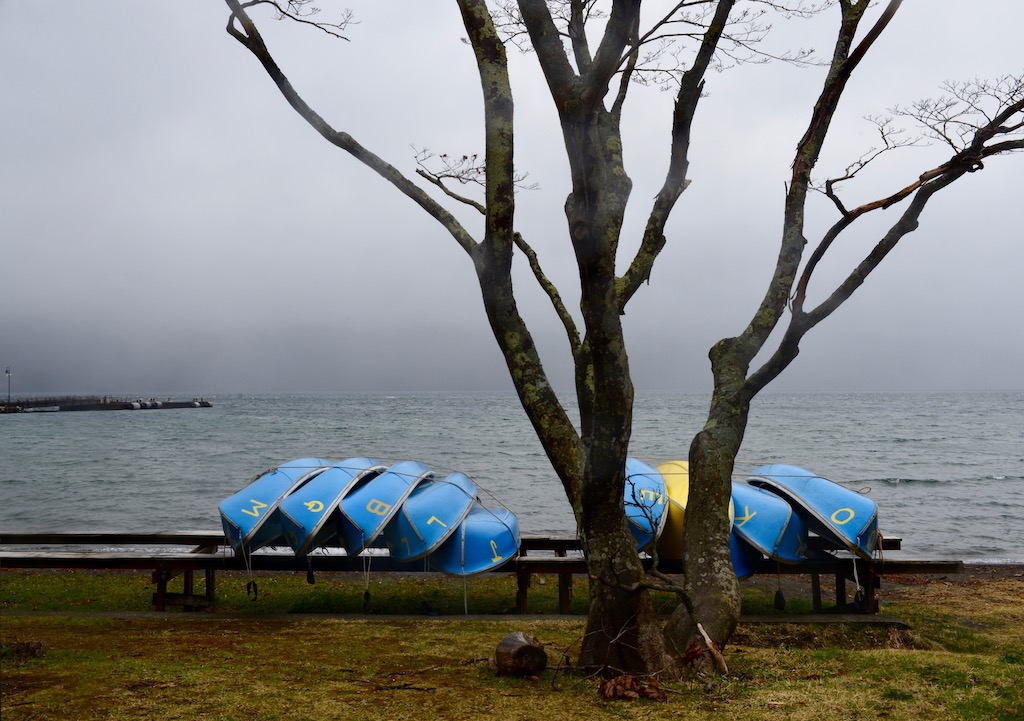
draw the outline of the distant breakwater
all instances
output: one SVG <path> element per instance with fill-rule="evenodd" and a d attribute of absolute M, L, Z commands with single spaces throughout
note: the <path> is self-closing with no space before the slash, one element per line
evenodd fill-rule
<path fill-rule="evenodd" d="M 116 398 L 109 396 L 54 396 L 44 397 L 14 399 L 0 406 L 0 413 L 42 412 L 55 411 L 91 411 L 136 410 L 185 408 L 209 408 L 213 405 L 203 398 L 194 398 L 190 400 L 164 399 L 151 398 L 145 399 Z"/>

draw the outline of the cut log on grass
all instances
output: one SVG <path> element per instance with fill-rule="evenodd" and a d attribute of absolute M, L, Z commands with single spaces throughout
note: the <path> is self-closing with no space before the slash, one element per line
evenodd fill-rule
<path fill-rule="evenodd" d="M 520 631 L 516 631 L 509 634 L 497 645 L 495 658 L 498 675 L 517 676 L 536 676 L 547 667 L 547 655 L 538 639 L 533 636 Z"/>

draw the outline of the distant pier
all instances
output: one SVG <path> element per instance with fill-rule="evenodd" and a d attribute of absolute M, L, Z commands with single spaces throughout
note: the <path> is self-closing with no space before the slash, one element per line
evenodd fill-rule
<path fill-rule="evenodd" d="M 13 399 L 7 404 L 0 404 L 0 414 L 27 412 L 139 410 L 183 408 L 209 408 L 213 405 L 201 397 L 189 400 L 163 399 L 151 398 L 147 400 L 137 399 L 116 398 L 111 396 L 53 396 L 43 397 Z"/>

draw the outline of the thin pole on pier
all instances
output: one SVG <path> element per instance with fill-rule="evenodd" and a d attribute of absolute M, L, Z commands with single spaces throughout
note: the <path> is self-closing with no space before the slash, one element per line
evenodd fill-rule
<path fill-rule="evenodd" d="M 11 398 L 11 377 L 12 373 L 8 365 L 5 370 L 5 373 L 7 377 L 8 392 L 7 397 L 7 405 L 10 406 Z"/>

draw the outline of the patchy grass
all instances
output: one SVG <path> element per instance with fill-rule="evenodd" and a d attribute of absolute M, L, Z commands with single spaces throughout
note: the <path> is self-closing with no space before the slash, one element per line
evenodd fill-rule
<path fill-rule="evenodd" d="M 124 574 L 0 573 L 0 700 L 4 721 L 107 720 L 319 721 L 329 719 L 606 719 L 676 719 L 752 721 L 771 718 L 813 721 L 876 718 L 894 721 L 1024 719 L 1024 582 L 1017 579 L 907 585 L 885 600 L 884 611 L 909 623 L 912 629 L 854 624 L 743 624 L 726 654 L 732 674 L 723 678 L 692 678 L 668 684 L 669 702 L 601 702 L 596 692 L 597 680 L 578 677 L 560 665 L 575 658 L 584 626 L 581 618 L 460 617 L 466 597 L 472 613 L 502 613 L 514 605 L 515 579 L 501 576 L 470 580 L 464 597 L 461 580 L 416 577 L 371 579 L 371 616 L 297 615 L 344 608 L 361 613 L 365 578 L 322 578 L 308 587 L 303 576 L 260 576 L 258 601 L 245 596 L 245 578 L 219 578 L 217 609 L 196 614 L 149 612 L 149 578 Z M 536 680 L 498 678 L 486 663 L 500 639 L 515 629 L 529 632 L 545 642 L 552 667 Z M 531 604 L 552 613 L 557 606 L 557 584 L 551 579 L 531 587 Z M 424 600 L 444 617 L 387 615 L 390 609 L 415 614 Z M 585 600 L 585 588 L 577 586 L 575 604 Z M 764 601 L 744 599 L 754 609 Z"/>
<path fill-rule="evenodd" d="M 215 612 L 268 614 L 297 613 L 370 613 L 429 615 L 503 614 L 516 612 L 516 580 L 514 575 L 492 574 L 462 580 L 438 574 L 381 574 L 321 573 L 315 575 L 315 584 L 309 584 L 305 573 L 258 573 L 250 577 L 238 572 L 219 572 L 217 576 Z M 0 610 L 141 612 L 151 610 L 154 587 L 146 573 L 66 571 L 59 572 L 21 572 L 0 570 Z M 533 613 L 556 613 L 558 609 L 557 577 L 535 576 L 529 592 L 529 610 Z M 576 577 L 571 613 L 584 614 L 587 608 L 587 589 L 583 578 Z M 196 573 L 194 594 L 205 594 L 204 575 Z"/>

